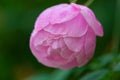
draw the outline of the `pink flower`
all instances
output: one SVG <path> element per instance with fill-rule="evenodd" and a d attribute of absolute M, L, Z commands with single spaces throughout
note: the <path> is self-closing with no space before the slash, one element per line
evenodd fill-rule
<path fill-rule="evenodd" d="M 35 26 L 30 39 L 30 47 L 33 54 L 37 59 L 39 62 L 47 66 L 56 68 L 65 69 L 69 69 L 75 67 L 79 67 L 85 65 L 93 56 L 95 48 L 96 42 L 96 35 L 99 36 L 103 36 L 103 30 L 102 26 L 98 20 L 96 18 L 93 12 L 88 8 L 84 6 L 73 3 L 69 4 L 62 4 L 51 7 L 42 12 L 39 16 L 36 21 Z"/>

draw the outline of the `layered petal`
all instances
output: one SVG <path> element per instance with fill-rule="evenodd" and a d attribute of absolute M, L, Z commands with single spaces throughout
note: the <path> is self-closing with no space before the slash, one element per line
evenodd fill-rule
<path fill-rule="evenodd" d="M 80 10 L 79 8 L 71 4 L 72 5 L 69 5 L 63 8 L 64 7 L 58 7 L 58 6 L 54 8 L 52 12 L 51 11 L 51 15 L 50 20 L 51 18 L 50 23 L 53 24 L 62 23 L 68 21 L 72 19 L 78 15 Z"/>
<path fill-rule="evenodd" d="M 57 67 L 65 63 L 66 63 L 67 59 L 65 59 L 65 58 L 61 56 L 60 51 L 61 53 L 60 48 L 58 49 L 52 49 L 50 46 L 48 49 L 48 53 L 47 51 L 48 55 L 46 58 L 50 63 L 55 64 Z M 55 67 L 54 65 L 52 66 Z"/>
<path fill-rule="evenodd" d="M 58 45 L 55 44 L 57 44 L 54 39 L 54 42 L 53 40 L 50 44 L 52 45 L 52 49 L 49 44 L 49 46 L 47 46 L 43 44 L 47 43 L 47 39 L 49 39 L 50 35 L 50 34 L 44 31 L 38 31 L 40 32 L 35 34 L 37 35 L 31 36 L 30 43 L 30 49 L 31 49 L 33 54 L 37 59 L 38 61 L 47 66 L 52 67 L 57 67 L 61 65 L 62 65 L 62 64 L 67 62 L 67 58 L 64 58 L 69 55 L 70 55 L 68 52 L 64 54 L 69 54 L 65 56 L 62 52 L 61 54 L 61 47 L 64 49 L 64 48 L 65 47 L 60 45 L 64 45 L 62 43 Z M 56 40 L 57 41 L 58 41 L 60 40 Z M 67 52 L 67 49 L 66 50 Z"/>
<path fill-rule="evenodd" d="M 67 22 L 59 24 L 49 25 L 48 26 L 44 28 L 44 30 L 49 32 L 54 35 L 55 34 L 59 35 L 59 34 L 64 36 L 79 37 L 83 36 L 87 31 L 88 25 L 83 16 L 79 14 L 79 15 L 74 18 L 71 20 Z"/>
<path fill-rule="evenodd" d="M 52 35 L 49 33 L 45 31 L 41 30 L 42 31 L 39 31 L 35 33 L 32 33 L 35 35 L 31 37 L 34 39 L 34 42 L 33 42 L 35 46 L 42 45 L 43 43 L 44 42 L 50 40 L 52 38 L 53 38 L 54 35 Z"/>
<path fill-rule="evenodd" d="M 66 46 L 62 38 L 61 38 L 57 40 L 53 40 L 55 41 L 51 44 L 51 47 L 49 47 L 47 52 L 48 54 L 48 56 L 46 58 L 53 63 L 60 66 L 64 64 L 68 63 L 69 58 L 72 57 L 72 53 Z"/>
<path fill-rule="evenodd" d="M 85 53 L 88 59 L 91 59 L 93 56 L 95 50 L 96 42 L 96 36 L 93 30 L 89 27 L 88 31 L 85 36 L 85 45 L 84 43 L 85 47 Z"/>
<path fill-rule="evenodd" d="M 56 66 L 56 65 L 50 62 L 46 59 L 47 54 L 48 56 L 47 52 L 48 48 L 49 47 L 40 45 L 36 47 L 34 44 L 35 37 L 34 39 L 33 35 L 30 40 L 30 48 L 33 54 L 39 62 L 47 66 L 54 67 L 52 66 Z"/>
<path fill-rule="evenodd" d="M 62 47 L 61 48 L 61 53 L 60 53 L 62 57 L 68 59 L 72 57 L 73 53 L 73 51 L 69 50 L 65 44 L 65 43 L 63 44 L 66 46 Z"/>
<path fill-rule="evenodd" d="M 65 44 L 64 40 L 62 39 L 64 38 L 62 38 L 54 40 L 50 47 L 51 47 L 51 50 L 56 52 L 56 53 L 60 54 L 60 56 L 67 59 L 68 57 L 69 59 L 70 55 L 71 57 L 73 52 L 69 50 Z M 49 55 L 53 53 L 49 51 L 48 52 Z"/>
<path fill-rule="evenodd" d="M 74 52 L 79 52 L 83 46 L 84 44 L 84 38 L 83 37 L 79 38 L 80 37 L 75 38 L 69 37 L 65 37 L 64 40 L 65 43 L 70 50 Z"/>
<path fill-rule="evenodd" d="M 76 58 L 72 58 L 74 59 L 70 59 L 72 60 L 67 63 L 59 66 L 60 69 L 68 69 L 73 68 L 77 66 L 78 66 L 78 62 L 77 62 Z"/>
<path fill-rule="evenodd" d="M 78 65 L 76 66 L 80 67 L 86 64 L 89 60 L 86 55 L 85 52 L 85 50 L 83 46 L 81 50 L 81 51 L 74 53 L 77 61 L 78 63 Z"/>
<path fill-rule="evenodd" d="M 101 36 L 103 36 L 103 28 L 99 21 L 98 21 L 92 11 L 88 8 L 84 6 L 80 6 L 81 10 L 80 12 L 84 17 L 88 23 L 91 28 L 93 29 L 96 34 L 96 35 Z"/>
<path fill-rule="evenodd" d="M 51 21 L 51 15 L 55 15 L 53 13 L 55 9 L 56 11 L 56 7 L 58 12 L 59 9 L 61 9 L 68 6 L 68 4 L 59 4 L 61 5 L 57 5 L 49 8 L 42 12 L 38 17 L 35 23 L 35 28 L 36 30 L 40 30 L 48 25 Z"/>

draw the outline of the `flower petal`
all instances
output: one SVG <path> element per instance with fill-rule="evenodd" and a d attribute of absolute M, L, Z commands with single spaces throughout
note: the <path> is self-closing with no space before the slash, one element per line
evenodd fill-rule
<path fill-rule="evenodd" d="M 99 21 L 98 21 L 92 11 L 86 7 L 82 6 L 80 6 L 81 8 L 81 12 L 80 10 L 81 13 L 84 17 L 88 23 L 91 28 L 93 29 L 96 34 L 96 35 L 101 36 L 103 36 L 103 28 Z"/>
<path fill-rule="evenodd" d="M 57 5 L 49 8 L 42 12 L 38 17 L 35 23 L 35 29 L 39 31 L 40 30 L 45 27 L 50 23 L 51 19 L 51 16 L 53 13 L 55 9 L 56 11 L 56 7 L 58 9 L 61 9 L 69 5 L 67 4 L 59 4 L 61 5 Z"/>
<path fill-rule="evenodd" d="M 81 9 L 76 9 L 78 8 L 72 5 L 69 5 L 63 8 L 64 7 L 57 7 L 60 5 L 57 6 L 53 8 L 55 9 L 52 9 L 50 20 L 51 25 L 52 24 L 61 23 L 68 21 L 72 19 L 76 16 L 77 16 L 80 10 Z"/>
<path fill-rule="evenodd" d="M 61 69 L 68 69 L 78 66 L 78 63 L 74 57 L 70 62 L 67 63 L 60 66 L 58 67 Z"/>
<path fill-rule="evenodd" d="M 62 65 L 67 63 L 69 58 L 72 56 L 72 52 L 70 50 L 69 52 L 69 48 L 68 50 L 66 46 L 64 43 L 63 39 L 61 38 L 62 39 L 54 40 L 54 42 L 50 45 L 52 46 L 48 48 L 47 53 L 48 53 L 47 57 L 46 57 L 49 62 L 53 64 L 58 66 L 58 67 Z M 54 67 L 54 66 L 53 65 L 53 67 Z"/>
<path fill-rule="evenodd" d="M 35 46 L 37 46 L 43 44 L 43 42 L 52 38 L 54 36 L 49 33 L 45 31 L 42 30 L 37 32 L 36 33 L 34 36 L 32 36 L 34 40 L 34 42 L 33 42 Z"/>
<path fill-rule="evenodd" d="M 94 32 L 91 28 L 89 28 L 87 33 L 85 37 L 85 53 L 88 59 L 91 59 L 93 56 L 96 44 L 96 36 Z"/>
<path fill-rule="evenodd" d="M 46 59 L 47 54 L 48 56 L 47 51 L 48 48 L 49 47 L 40 45 L 36 47 L 34 44 L 34 39 L 35 38 L 31 37 L 30 42 L 30 48 L 33 54 L 39 62 L 47 66 L 54 67 L 52 66 L 56 66 L 56 65 L 50 62 Z"/>
<path fill-rule="evenodd" d="M 44 28 L 44 30 L 50 32 L 52 34 L 59 34 L 73 37 L 80 37 L 84 35 L 87 31 L 88 26 L 87 23 L 82 15 L 79 15 L 77 16 L 73 19 L 67 22 L 59 24 L 49 25 L 48 26 Z"/>
<path fill-rule="evenodd" d="M 73 52 L 66 47 L 68 46 L 66 46 L 64 41 L 62 37 L 59 42 L 61 50 L 61 53 L 60 53 L 62 57 L 66 58 L 66 59 L 70 58 L 73 54 Z"/>
<path fill-rule="evenodd" d="M 63 58 L 60 54 L 60 49 L 53 49 L 50 47 L 49 46 L 47 54 L 48 53 L 49 53 L 47 57 L 46 58 L 49 62 L 55 65 L 59 66 L 65 63 L 66 63 L 67 59 Z M 53 67 L 54 67 L 54 66 L 53 65 Z"/>
<path fill-rule="evenodd" d="M 54 40 L 54 41 L 51 45 L 52 49 L 56 50 L 60 50 L 58 52 L 59 55 L 60 53 L 60 56 L 67 59 L 72 56 L 72 54 L 73 52 L 68 49 L 63 40 L 63 38 L 59 38 L 61 39 Z M 52 54 L 52 53 L 51 52 L 51 54 Z"/>
<path fill-rule="evenodd" d="M 35 42 L 36 38 L 32 36 L 30 40 L 30 49 L 31 49 L 33 54 L 37 59 L 38 61 L 47 66 L 52 67 L 57 67 L 62 64 L 65 63 L 66 63 L 67 60 L 65 58 L 61 57 L 62 56 L 54 51 L 54 52 L 51 53 L 53 54 L 48 54 L 47 50 L 48 51 L 49 50 L 50 52 L 50 47 L 48 46 L 42 46 L 42 44 L 36 44 L 38 45 L 35 44 L 36 40 Z"/>
<path fill-rule="evenodd" d="M 79 52 L 76 52 L 74 53 L 77 61 L 79 65 L 77 66 L 80 67 L 86 64 L 89 60 L 88 61 L 86 54 L 85 53 L 84 44 Z"/>
<path fill-rule="evenodd" d="M 84 42 L 84 38 L 83 37 L 79 38 L 66 37 L 65 36 L 64 41 L 65 43 L 70 50 L 75 52 L 79 52 L 83 46 Z"/>

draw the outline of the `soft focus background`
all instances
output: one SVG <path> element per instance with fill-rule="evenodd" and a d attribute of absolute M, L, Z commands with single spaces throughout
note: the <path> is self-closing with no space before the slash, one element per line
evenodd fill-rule
<path fill-rule="evenodd" d="M 94 2 L 89 6 L 95 13 L 97 17 L 100 21 L 102 24 L 104 28 L 104 37 L 101 38 L 97 37 L 97 44 L 95 54 L 92 60 L 86 65 L 80 68 L 76 68 L 69 70 L 62 70 L 46 67 L 39 63 L 38 62 L 32 54 L 29 48 L 29 40 L 30 34 L 32 31 L 36 18 L 39 14 L 40 12 L 49 7 L 57 4 L 64 3 L 69 3 L 69 0 L 0 0 L 0 80 L 120 80 L 120 42 L 119 44 L 120 38 L 119 36 L 120 32 L 120 0 L 94 0 Z M 77 3 L 82 4 L 83 4 L 88 0 L 78 0 Z"/>

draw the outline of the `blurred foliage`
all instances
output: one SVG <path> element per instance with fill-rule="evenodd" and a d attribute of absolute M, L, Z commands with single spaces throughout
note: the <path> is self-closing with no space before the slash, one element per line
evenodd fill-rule
<path fill-rule="evenodd" d="M 120 22 L 119 24 L 120 18 L 120 0 L 94 0 L 94 1 L 89 7 L 95 12 L 96 16 L 101 22 L 104 28 L 104 37 L 102 38 L 97 37 L 97 43 L 96 50 L 95 54 L 93 58 L 89 63 L 82 67 L 69 70 L 62 70 L 50 68 L 44 66 L 37 62 L 37 61 L 32 54 L 29 48 L 29 40 L 30 34 L 32 31 L 36 18 L 39 14 L 40 12 L 49 7 L 57 4 L 64 3 L 69 3 L 69 0 L 0 0 L 0 80 L 120 80 L 120 43 L 116 43 L 116 41 L 119 42 L 120 35 L 117 36 L 117 38 L 113 36 L 120 33 L 118 33 L 120 29 L 118 26 L 120 26 Z M 83 4 L 88 0 L 78 0 L 77 3 L 82 4 Z M 115 48 L 118 49 L 116 53 L 114 50 Z M 117 32 L 116 34 L 114 33 Z"/>

